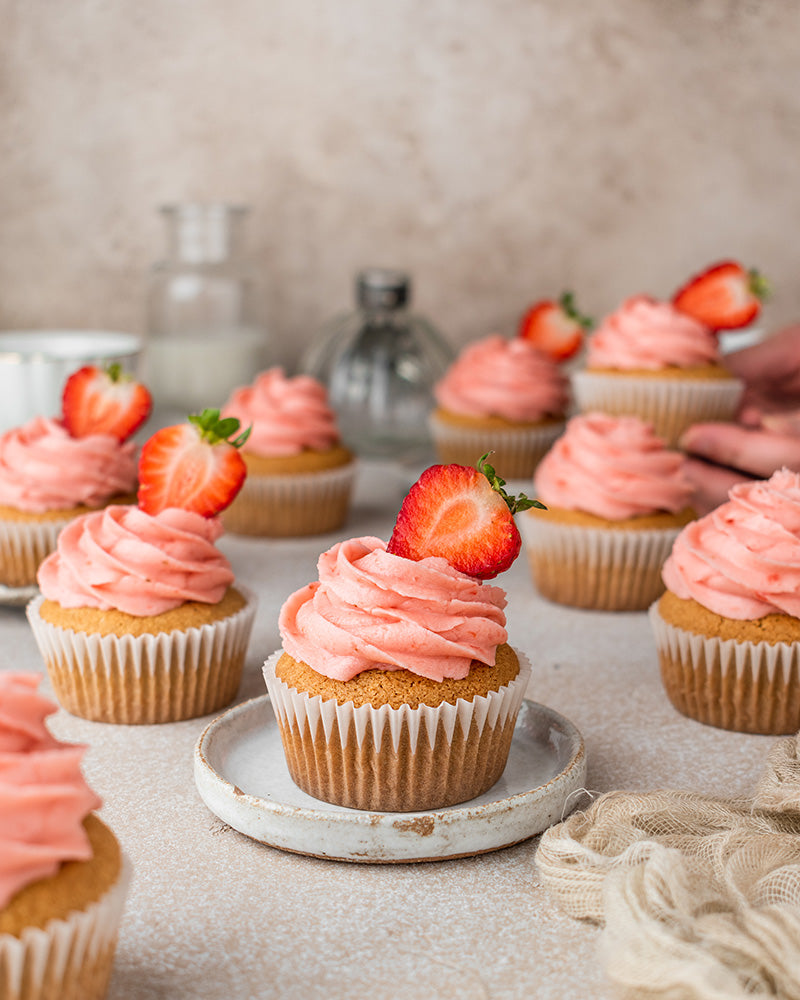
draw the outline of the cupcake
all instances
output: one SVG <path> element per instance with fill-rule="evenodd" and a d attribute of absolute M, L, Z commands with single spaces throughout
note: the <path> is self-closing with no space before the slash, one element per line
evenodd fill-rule
<path fill-rule="evenodd" d="M 493 464 L 503 478 L 530 478 L 539 460 L 562 431 L 568 402 L 568 381 L 555 363 L 524 337 L 506 338 L 494 334 L 468 346 L 459 356 L 434 388 L 436 407 L 430 417 L 430 427 L 438 457 L 442 462 L 474 465 L 480 456 L 491 451 Z"/>
<path fill-rule="evenodd" d="M 800 475 L 783 468 L 767 481 L 741 483 L 731 489 L 728 500 L 709 514 L 686 526 L 678 537 L 662 572 L 667 592 L 651 607 L 650 616 L 656 640 L 663 684 L 672 704 L 684 715 L 710 725 L 741 732 L 771 734 L 795 733 L 800 727 Z"/>
<path fill-rule="evenodd" d="M 28 674 L 0 673 L 0 918 L 0 996 L 9 1000 L 99 1000 L 106 995 L 129 876 L 127 863 L 111 830 L 94 814 L 101 802 L 87 785 L 79 767 L 85 747 L 61 743 L 50 734 L 43 719 L 57 707 L 37 693 L 38 677 Z"/>
<path fill-rule="evenodd" d="M 288 769 L 296 785 L 314 797 L 349 808 L 388 811 L 416 811 L 440 808 L 474 798 L 492 787 L 505 768 L 516 719 L 530 673 L 528 659 L 507 644 L 504 590 L 486 581 L 512 563 L 521 545 L 507 497 L 493 489 L 486 477 L 472 468 L 451 465 L 428 468 L 406 497 L 389 544 L 370 536 L 340 542 L 319 557 L 319 579 L 288 597 L 278 617 L 283 647 L 266 661 L 263 673 L 281 733 Z"/>
<path fill-rule="evenodd" d="M 35 586 L 38 565 L 54 548 L 60 530 L 74 518 L 110 503 L 132 502 L 136 488 L 136 446 L 129 438 L 150 414 L 150 395 L 144 386 L 122 373 L 116 364 L 104 370 L 89 365 L 70 376 L 65 385 L 63 412 L 60 419 L 38 417 L 0 436 L 0 585 L 13 588 Z"/>
<path fill-rule="evenodd" d="M 73 520 L 60 534 L 56 550 L 42 564 L 37 575 L 41 594 L 28 605 L 28 616 L 59 703 L 74 714 L 97 721 L 120 723 L 162 723 L 209 714 L 232 701 L 238 689 L 255 610 L 255 598 L 245 587 L 235 586 L 233 568 L 215 544 L 223 530 L 217 514 L 238 490 L 245 475 L 244 461 L 228 438 L 236 421 L 219 422 L 219 411 L 212 410 L 186 424 L 160 429 L 144 446 L 140 463 L 139 506 L 118 504 Z"/>
<path fill-rule="evenodd" d="M 743 383 L 724 368 L 714 330 L 670 303 L 640 294 L 628 299 L 614 312 L 602 321 L 587 343 L 587 368 L 571 377 L 577 406 L 582 411 L 601 411 L 617 415 L 632 414 L 651 423 L 656 433 L 670 445 L 676 445 L 685 428 L 700 421 L 726 420 L 734 417 L 743 391 Z"/>
<path fill-rule="evenodd" d="M 329 404 L 325 387 L 311 376 L 303 375 L 287 378 L 280 368 L 272 368 L 258 375 L 252 385 L 236 389 L 223 409 L 223 415 L 238 418 L 243 427 L 251 427 L 250 435 L 241 451 L 247 467 L 247 479 L 241 492 L 222 516 L 226 529 L 240 534 L 277 537 L 314 535 L 338 530 L 344 523 L 348 512 L 356 468 L 354 456 L 341 442 L 334 413 Z"/>
<path fill-rule="evenodd" d="M 691 506 L 692 487 L 685 473 L 685 460 L 681 454 L 667 449 L 648 424 L 633 416 L 615 417 L 601 412 L 572 417 L 564 434 L 540 463 L 535 478 L 536 490 L 547 510 L 530 510 L 521 518 L 529 563 L 535 585 L 543 597 L 561 604 L 599 610 L 634 610 L 647 608 L 664 589 L 660 571 L 682 526 L 695 516 Z"/>

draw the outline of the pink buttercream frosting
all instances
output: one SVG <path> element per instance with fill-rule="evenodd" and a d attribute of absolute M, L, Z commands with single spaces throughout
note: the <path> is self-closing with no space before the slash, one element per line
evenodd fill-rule
<path fill-rule="evenodd" d="M 685 367 L 704 366 L 721 362 L 717 340 L 712 330 L 693 318 L 679 311 L 670 303 L 640 295 L 629 298 L 614 312 L 605 318 L 587 342 L 587 364 L 589 368 L 632 369 L 657 370 L 672 366 Z"/>
<path fill-rule="evenodd" d="M 220 601 L 234 578 L 230 563 L 214 544 L 223 531 L 220 521 L 184 509 L 168 508 L 153 516 L 134 506 L 116 505 L 75 518 L 59 534 L 56 551 L 45 559 L 38 570 L 38 582 L 43 596 L 67 608 L 88 607 L 103 610 L 115 609 L 136 616 L 156 615 L 192 600 L 210 604 Z"/>
<path fill-rule="evenodd" d="M 679 452 L 668 450 L 649 424 L 633 416 L 613 416 L 602 413 L 590 413 L 574 417 L 568 423 L 565 431 L 537 467 L 535 478 L 537 495 L 545 505 L 583 511 L 610 520 L 620 520 L 639 515 L 665 511 L 676 513 L 689 505 L 693 490 L 685 471 L 685 459 Z"/>
<path fill-rule="evenodd" d="M 252 427 L 250 435 L 244 446 L 244 450 L 260 456 L 282 456 L 295 455 L 306 449 L 325 450 L 340 442 L 334 411 L 329 404 L 326 388 L 314 378 L 304 375 L 286 377 L 280 368 L 271 368 L 258 375 L 252 385 L 235 389 L 222 411 L 223 416 L 239 418 L 243 428 Z"/>
<path fill-rule="evenodd" d="M 369 669 L 405 669 L 430 679 L 465 678 L 474 659 L 494 665 L 496 648 L 508 638 L 505 626 L 505 593 L 501 588 L 483 583 L 454 569 L 443 558 L 429 557 L 416 561 L 386 552 L 386 543 L 371 536 L 342 541 L 321 555 L 318 561 L 319 579 L 291 595 L 280 610 L 279 625 L 285 651 L 327 677 L 344 682 Z"/>
<path fill-rule="evenodd" d="M 453 413 L 479 417 L 498 416 L 513 421 L 537 421 L 548 416 L 559 416 L 564 413 L 568 400 L 568 381 L 555 364 L 524 338 L 507 339 L 493 334 L 469 346 L 463 351 L 434 388 L 435 399 L 440 407 Z"/>
<path fill-rule="evenodd" d="M 55 874 L 63 861 L 86 860 L 92 856 L 91 846 L 82 822 L 88 813 L 100 807 L 100 801 L 85 783 L 80 767 L 84 746 L 59 743 L 49 732 L 43 720 L 56 709 L 56 705 L 37 693 L 39 677 L 29 674 L 0 673 L 0 908 L 4 907 L 18 891 L 35 881 Z"/>
<path fill-rule="evenodd" d="M 10 430 L 0 436 L 0 504 L 31 513 L 72 508 L 79 505 L 98 506 L 115 496 L 135 492 L 137 476 L 136 444 L 132 441 L 121 443 L 111 435 L 97 434 L 79 438 L 72 437 L 59 421 L 49 418 L 38 417 L 21 426 Z"/>
<path fill-rule="evenodd" d="M 730 619 L 753 620 L 771 613 L 782 613 L 800 618 L 800 475 L 785 468 L 774 473 L 769 480 L 744 483 L 734 486 L 729 493 L 729 500 L 702 518 L 686 526 L 676 540 L 662 572 L 666 587 L 680 598 L 693 599 L 713 612 Z"/>

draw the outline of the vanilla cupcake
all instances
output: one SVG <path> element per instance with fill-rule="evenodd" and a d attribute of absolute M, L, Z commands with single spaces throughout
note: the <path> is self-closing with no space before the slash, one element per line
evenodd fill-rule
<path fill-rule="evenodd" d="M 43 720 L 57 707 L 37 693 L 38 677 L 28 674 L 0 673 L 0 930 L 0 996 L 9 1000 L 103 1000 L 110 978 L 130 869 L 111 830 L 94 814 L 101 802 L 87 786 L 79 767 L 85 747 L 58 742 L 49 732 Z"/>
<path fill-rule="evenodd" d="M 795 733 L 800 727 L 800 475 L 783 468 L 766 481 L 739 484 L 731 489 L 728 501 L 682 530 L 662 571 L 667 591 L 651 608 L 650 616 L 656 639 L 663 683 L 670 701 L 683 714 L 709 725 L 742 732 L 772 734 Z"/>
<path fill-rule="evenodd" d="M 324 386 L 311 376 L 303 375 L 287 378 L 280 368 L 272 368 L 258 375 L 252 385 L 236 389 L 222 410 L 223 416 L 239 418 L 242 426 L 251 430 L 242 452 L 247 468 L 247 480 L 242 490 L 222 516 L 226 529 L 240 534 L 277 537 L 314 535 L 338 530 L 346 522 L 356 470 L 354 455 L 342 444 L 333 410 L 330 406 Z"/>
<path fill-rule="evenodd" d="M 693 489 L 685 473 L 685 460 L 680 453 L 666 449 L 662 440 L 653 433 L 652 427 L 635 417 L 615 417 L 601 412 L 572 417 L 563 435 L 538 466 L 535 479 L 536 491 L 547 510 L 529 509 L 520 517 L 534 585 L 545 598 L 565 605 L 600 610 L 634 610 L 646 608 L 664 589 L 660 570 L 681 527 L 695 516 L 690 504 Z"/>
<path fill-rule="evenodd" d="M 467 346 L 433 389 L 437 405 L 430 418 L 431 433 L 441 462 L 474 465 L 481 456 L 491 451 L 493 465 L 504 479 L 530 478 L 539 460 L 563 430 L 568 400 L 568 381 L 555 363 L 522 337 L 508 339 L 494 335 Z"/>
<path fill-rule="evenodd" d="M 600 411 L 617 415 L 635 415 L 649 422 L 668 445 L 675 445 L 686 428 L 697 422 L 730 419 L 734 417 L 743 391 L 743 383 L 724 367 L 714 331 L 696 319 L 680 311 L 672 304 L 642 294 L 628 299 L 602 322 L 587 343 L 587 368 L 571 376 L 576 403 L 581 411 Z"/>

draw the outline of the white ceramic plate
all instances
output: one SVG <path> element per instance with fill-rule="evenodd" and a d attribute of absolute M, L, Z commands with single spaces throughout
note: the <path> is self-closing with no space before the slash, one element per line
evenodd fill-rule
<path fill-rule="evenodd" d="M 211 811 L 239 832 L 267 845 L 298 853 L 337 860 L 378 863 L 439 860 L 488 852 L 525 840 L 557 822 L 579 803 L 578 791 L 584 786 L 586 762 L 583 738 L 571 722 L 545 706 L 524 700 L 516 725 L 509 760 L 502 778 L 486 794 L 465 803 L 437 811 L 410 813 L 378 813 L 348 809 L 325 803 L 302 792 L 291 780 L 284 758 L 278 727 L 267 695 L 234 707 L 208 725 L 197 743 L 194 759 L 195 780 L 202 799 Z"/>
<path fill-rule="evenodd" d="M 31 599 L 39 594 L 39 589 L 37 585 L 33 584 L 28 586 L 20 587 L 8 587 L 0 584 L 0 606 L 22 607 L 28 603 Z"/>

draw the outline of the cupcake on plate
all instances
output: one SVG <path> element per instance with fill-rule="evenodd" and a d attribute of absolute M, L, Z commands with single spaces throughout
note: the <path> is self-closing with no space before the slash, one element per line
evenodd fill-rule
<path fill-rule="evenodd" d="M 571 418 L 565 432 L 541 462 L 535 476 L 536 492 L 548 509 L 531 509 L 521 518 L 531 572 L 537 588 L 543 597 L 561 604 L 597 610 L 637 610 L 646 608 L 664 589 L 660 571 L 682 526 L 696 515 L 690 505 L 693 489 L 685 473 L 685 459 L 680 453 L 667 449 L 650 425 L 632 416 L 615 417 L 604 413 L 591 413 Z"/>
<path fill-rule="evenodd" d="M 101 803 L 85 782 L 80 767 L 84 746 L 58 742 L 43 722 L 57 707 L 36 692 L 39 678 L 31 674 L 0 673 L 0 996 L 9 1000 L 100 1000 L 107 994 L 130 869 L 111 830 L 95 814 Z"/>
<path fill-rule="evenodd" d="M 386 811 L 416 811 L 440 808 L 479 796 L 499 779 L 505 767 L 516 720 L 531 670 L 526 658 L 507 644 L 504 590 L 485 581 L 508 567 L 519 552 L 520 538 L 511 513 L 516 504 L 477 469 L 444 464 L 427 469 L 405 498 L 390 543 L 369 536 L 342 541 L 319 557 L 319 579 L 288 597 L 278 618 L 284 647 L 267 660 L 263 672 L 279 726 L 290 774 L 299 788 L 320 799 L 352 808 Z"/>
<path fill-rule="evenodd" d="M 572 384 L 577 406 L 582 411 L 600 411 L 617 415 L 634 415 L 651 423 L 656 433 L 670 445 L 676 445 L 683 431 L 695 422 L 733 419 L 741 398 L 744 384 L 724 367 L 715 330 L 667 302 L 639 294 L 628 299 L 615 311 L 603 320 L 587 342 L 587 368 L 572 375 Z"/>
<path fill-rule="evenodd" d="M 731 489 L 728 501 L 682 530 L 662 571 L 667 592 L 651 607 L 650 616 L 656 639 L 663 683 L 670 701 L 681 713 L 706 724 L 742 732 L 772 734 L 795 733 L 800 727 L 800 474 L 782 468 L 768 480 L 738 484 Z"/>
<path fill-rule="evenodd" d="M 438 457 L 442 462 L 474 465 L 482 454 L 492 451 L 492 461 L 499 475 L 506 479 L 531 477 L 538 461 L 563 430 L 568 400 L 568 381 L 555 362 L 529 340 L 521 336 L 509 339 L 494 334 L 464 349 L 434 388 L 436 407 L 430 417 L 430 427 Z"/>
<path fill-rule="evenodd" d="M 218 410 L 208 410 L 186 423 L 158 431 L 143 446 L 139 469 L 139 505 L 116 505 L 77 518 L 62 531 L 55 551 L 42 564 L 37 575 L 41 594 L 28 605 L 27 613 L 59 703 L 71 713 L 97 721 L 120 723 L 162 723 L 209 714 L 232 701 L 238 689 L 255 611 L 255 597 L 243 586 L 235 586 L 231 565 L 215 544 L 223 530 L 218 514 L 242 486 L 246 470 L 232 435 L 239 428 L 236 420 L 220 421 Z"/>
<path fill-rule="evenodd" d="M 280 368 L 272 368 L 258 375 L 252 385 L 236 389 L 223 409 L 223 415 L 238 418 L 243 427 L 251 427 L 251 433 L 241 451 L 249 473 L 243 489 L 222 517 L 227 530 L 241 534 L 274 537 L 297 537 L 336 531 L 344 524 L 349 508 L 356 466 L 353 454 L 341 442 L 334 412 L 329 404 L 326 390 L 320 382 L 308 375 L 286 377 Z"/>
<path fill-rule="evenodd" d="M 0 436 L 0 585 L 11 588 L 35 587 L 38 565 L 54 548 L 60 530 L 75 517 L 108 504 L 131 502 L 136 494 L 137 446 L 129 439 L 150 414 L 151 400 L 147 389 L 112 365 L 105 370 L 89 365 L 72 374 L 65 384 L 61 419 L 38 417 Z"/>

